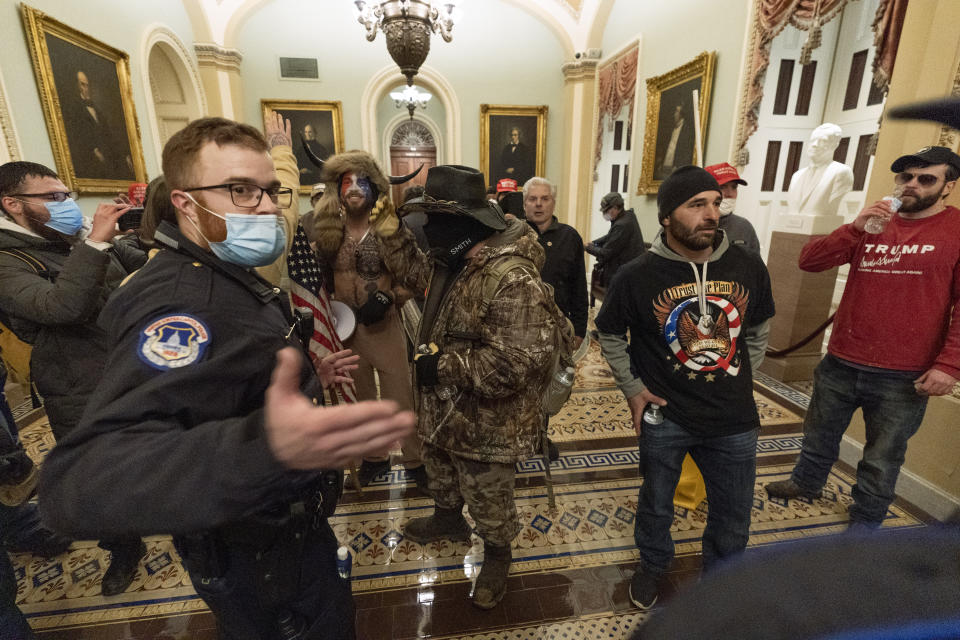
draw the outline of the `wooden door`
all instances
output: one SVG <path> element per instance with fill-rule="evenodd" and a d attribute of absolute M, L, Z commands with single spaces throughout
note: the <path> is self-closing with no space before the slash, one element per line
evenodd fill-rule
<path fill-rule="evenodd" d="M 417 176 L 404 184 L 393 186 L 391 196 L 396 206 L 402 204 L 402 195 L 405 189 L 414 185 L 425 185 L 428 169 L 436 165 L 437 155 L 435 146 L 390 146 L 391 168 L 390 173 L 395 176 L 406 175 L 414 171 L 422 164 L 423 168 Z"/>

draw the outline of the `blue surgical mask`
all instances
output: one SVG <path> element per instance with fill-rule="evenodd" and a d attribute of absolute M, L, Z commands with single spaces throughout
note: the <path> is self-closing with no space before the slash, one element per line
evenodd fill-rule
<path fill-rule="evenodd" d="M 58 232 L 68 236 L 76 235 L 81 229 L 83 224 L 83 215 L 81 210 L 75 201 L 68 197 L 67 199 L 61 202 L 45 202 L 44 204 L 50 215 L 50 218 L 44 225 Z"/>
<path fill-rule="evenodd" d="M 207 212 L 226 221 L 227 231 L 226 240 L 219 242 L 207 241 L 214 254 L 223 261 L 243 267 L 258 267 L 272 264 L 282 253 L 286 244 L 286 235 L 284 229 L 279 223 L 278 215 L 272 214 L 257 215 L 234 213 L 218 214 L 193 201 L 196 205 Z"/>

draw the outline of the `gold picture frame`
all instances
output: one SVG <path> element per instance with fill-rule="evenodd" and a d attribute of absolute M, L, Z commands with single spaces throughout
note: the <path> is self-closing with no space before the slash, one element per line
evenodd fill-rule
<path fill-rule="evenodd" d="M 128 55 L 77 30 L 25 4 L 21 4 L 21 13 L 44 116 L 59 177 L 70 189 L 82 192 L 101 193 L 125 192 L 131 182 L 147 182 L 147 175 L 131 87 Z"/>
<path fill-rule="evenodd" d="M 717 52 L 703 52 L 693 60 L 665 74 L 647 79 L 647 104 L 642 161 L 636 195 L 655 194 L 664 178 L 675 168 L 690 164 L 702 164 L 702 160 L 697 157 L 692 108 L 692 90 L 699 90 L 699 112 L 701 139 L 706 141 L 712 84 Z M 670 155 L 671 142 L 676 132 L 676 138 Z"/>
<path fill-rule="evenodd" d="M 545 175 L 547 105 L 532 106 L 480 104 L 480 168 L 490 185 L 495 185 L 500 178 L 515 178 L 520 188 L 529 177 Z M 512 129 L 518 130 L 518 144 L 512 145 Z"/>
<path fill-rule="evenodd" d="M 320 181 L 320 169 L 312 163 L 303 147 L 303 139 L 306 127 L 313 127 L 314 140 L 310 144 L 314 153 L 324 160 L 331 155 L 344 152 L 344 139 L 341 101 L 317 101 L 295 100 L 261 99 L 261 113 L 268 109 L 280 113 L 284 118 L 291 121 L 292 142 L 300 173 L 300 194 L 309 195 L 313 185 Z"/>

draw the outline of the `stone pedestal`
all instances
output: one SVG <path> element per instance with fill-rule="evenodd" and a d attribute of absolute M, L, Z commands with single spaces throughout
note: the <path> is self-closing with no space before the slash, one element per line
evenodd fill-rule
<path fill-rule="evenodd" d="M 828 233 L 843 223 L 841 216 L 784 215 L 778 220 L 777 229 L 794 228 L 799 232 L 774 230 L 771 237 L 768 265 L 777 313 L 771 322 L 769 346 L 775 349 L 785 349 L 804 339 L 829 317 L 838 268 L 812 274 L 799 269 L 798 260 L 801 250 L 813 236 Z M 803 380 L 812 379 L 814 369 L 821 359 L 822 336 L 818 336 L 805 346 L 790 354 L 778 358 L 767 356 L 760 368 L 761 371 L 782 381 Z"/>

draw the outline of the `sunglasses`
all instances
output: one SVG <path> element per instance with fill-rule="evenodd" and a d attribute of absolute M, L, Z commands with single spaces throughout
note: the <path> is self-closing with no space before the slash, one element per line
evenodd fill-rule
<path fill-rule="evenodd" d="M 925 173 L 917 174 L 906 171 L 896 174 L 894 178 L 895 183 L 899 185 L 905 185 L 909 183 L 915 178 L 921 187 L 929 187 L 935 185 L 940 179 L 940 177 L 932 174 Z"/>

